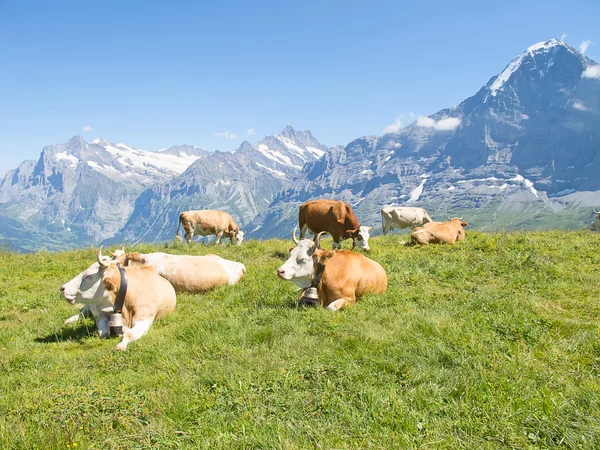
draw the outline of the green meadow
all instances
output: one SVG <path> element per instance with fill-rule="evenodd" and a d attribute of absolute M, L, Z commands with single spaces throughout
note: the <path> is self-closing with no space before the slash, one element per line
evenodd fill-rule
<path fill-rule="evenodd" d="M 454 246 L 404 247 L 401 234 L 373 238 L 369 257 L 381 263 L 389 275 L 388 293 L 363 297 L 354 306 L 335 313 L 322 308 L 298 309 L 296 287 L 275 277 L 275 270 L 285 260 L 292 241 L 245 241 L 242 247 L 170 244 L 135 247 L 140 252 L 162 251 L 196 254 L 214 253 L 245 263 L 248 272 L 237 286 L 220 288 L 202 295 L 178 295 L 177 311 L 152 326 L 148 334 L 123 353 L 113 350 L 119 339 L 98 340 L 92 318 L 65 327 L 62 322 L 78 310 L 59 296 L 59 287 L 95 261 L 95 249 L 29 254 L 0 252 L 0 449 L 177 449 L 196 448 L 239 449 L 469 449 L 600 448 L 600 233 L 573 231 L 483 233 L 467 230 L 467 239 Z"/>

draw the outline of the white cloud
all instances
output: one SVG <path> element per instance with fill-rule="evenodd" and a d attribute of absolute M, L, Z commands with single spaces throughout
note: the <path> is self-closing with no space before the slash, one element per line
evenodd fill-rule
<path fill-rule="evenodd" d="M 587 50 L 592 43 L 592 41 L 588 40 L 586 40 L 580 43 L 579 49 L 582 54 L 585 54 Z"/>
<path fill-rule="evenodd" d="M 600 79 L 600 65 L 596 65 L 592 66 L 589 66 L 584 70 L 582 74 L 582 78 L 589 78 Z"/>
<path fill-rule="evenodd" d="M 439 131 L 449 131 L 454 130 L 460 125 L 461 121 L 459 118 L 453 117 L 447 117 L 443 118 L 438 121 L 428 117 L 420 116 L 417 120 L 417 126 L 428 128 L 433 128 Z"/>
<path fill-rule="evenodd" d="M 216 132 L 215 135 L 219 137 L 223 137 L 226 139 L 234 140 L 238 139 L 238 138 L 237 134 L 227 131 L 223 131 L 225 132 Z"/>
<path fill-rule="evenodd" d="M 89 125 L 84 125 L 82 128 L 82 129 L 84 132 L 88 132 L 93 130 L 93 127 Z"/>
<path fill-rule="evenodd" d="M 572 103 L 572 107 L 575 109 L 582 111 L 587 111 L 589 108 L 584 105 L 581 101 L 576 100 Z"/>
<path fill-rule="evenodd" d="M 560 38 L 560 40 L 564 42 L 565 38 L 566 40 L 567 34 L 562 34 Z"/>
<path fill-rule="evenodd" d="M 247 134 L 251 136 L 254 135 L 255 135 L 255 130 L 254 128 L 250 128 L 247 130 Z"/>
<path fill-rule="evenodd" d="M 395 121 L 391 124 L 386 126 L 383 130 L 384 134 L 391 133 L 398 133 L 402 128 L 403 127 L 402 120 L 404 118 L 404 114 L 396 117 Z"/>

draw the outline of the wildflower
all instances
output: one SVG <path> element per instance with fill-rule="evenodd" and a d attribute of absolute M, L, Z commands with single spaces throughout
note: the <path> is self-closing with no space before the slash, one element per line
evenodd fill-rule
<path fill-rule="evenodd" d="M 12 337 L 11 336 L 10 341 L 13 341 L 15 339 Z"/>
<path fill-rule="evenodd" d="M 74 441 L 72 445 L 74 446 L 72 447 L 77 447 L 78 444 L 75 442 Z"/>
<path fill-rule="evenodd" d="M 83 426 L 81 426 L 80 425 L 79 430 L 83 430 Z"/>

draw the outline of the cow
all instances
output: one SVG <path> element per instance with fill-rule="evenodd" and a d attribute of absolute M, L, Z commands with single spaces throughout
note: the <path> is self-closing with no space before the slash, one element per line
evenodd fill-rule
<path fill-rule="evenodd" d="M 335 251 L 321 249 L 320 240 L 324 232 L 318 233 L 315 237 L 314 241 L 309 239 L 296 239 L 296 227 L 291 235 L 296 247 L 290 250 L 289 258 L 277 271 L 277 276 L 284 280 L 290 281 L 302 288 L 308 288 L 318 272 L 322 270 L 321 280 L 316 287 L 320 304 L 333 311 L 337 311 L 344 306 L 351 306 L 356 302 L 356 298 L 366 293 L 385 293 L 387 289 L 387 275 L 381 265 L 361 254 L 346 250 L 339 250 Z"/>
<path fill-rule="evenodd" d="M 387 234 L 387 232 L 391 231 L 395 228 L 411 228 L 414 232 L 414 229 L 432 221 L 432 220 L 428 213 L 423 208 L 413 207 L 400 207 L 386 206 L 381 210 L 382 226 L 383 234 Z"/>
<path fill-rule="evenodd" d="M 151 267 L 127 267 L 123 269 L 126 275 L 126 291 L 122 311 L 124 323 L 124 331 L 122 340 L 115 348 L 123 351 L 127 349 L 128 344 L 139 339 L 147 333 L 153 321 L 174 310 L 176 303 L 176 294 L 172 285 Z M 109 318 L 113 310 L 116 299 L 121 291 L 121 285 L 122 277 L 116 261 L 101 255 L 101 248 L 97 253 L 97 260 L 87 269 L 62 286 L 60 291 L 69 304 L 84 303 L 87 307 L 86 312 L 96 313 L 96 324 L 98 332 L 101 338 L 110 336 Z"/>
<path fill-rule="evenodd" d="M 182 225 L 185 233 L 185 238 L 188 244 L 190 244 L 194 235 L 208 236 L 209 235 L 216 235 L 215 244 L 219 244 L 223 235 L 231 240 L 232 243 L 239 246 L 243 240 L 244 232 L 240 230 L 233 218 L 229 213 L 223 211 L 213 210 L 201 210 L 197 211 L 185 211 L 180 214 L 178 224 L 175 235 L 175 238 L 182 241 L 179 231 Z"/>
<path fill-rule="evenodd" d="M 303 239 L 307 230 L 311 231 L 315 236 L 320 232 L 328 232 L 333 238 L 334 242 L 333 249 L 341 249 L 341 241 L 348 239 L 353 239 L 353 248 L 357 246 L 364 251 L 369 251 L 370 249 L 368 242 L 370 232 L 375 227 L 361 226 L 350 205 L 342 201 L 330 200 L 315 200 L 305 202 L 300 206 L 299 213 L 299 220 L 300 238 Z"/>
<path fill-rule="evenodd" d="M 594 230 L 600 231 L 600 211 L 596 211 L 594 207 L 593 211 L 596 216 L 594 221 L 591 226 L 591 229 Z"/>
<path fill-rule="evenodd" d="M 121 249 L 111 253 L 116 261 L 126 267 L 139 266 L 150 266 L 171 283 L 176 292 L 199 293 L 224 285 L 234 285 L 243 277 L 246 271 L 245 266 L 241 263 L 224 259 L 219 256 L 211 254 L 203 256 L 175 255 L 160 252 L 144 254 L 136 253 L 126 253 Z"/>
<path fill-rule="evenodd" d="M 426 224 L 422 227 L 418 227 L 411 235 L 411 239 L 413 243 L 417 243 L 422 245 L 435 244 L 453 244 L 457 241 L 463 240 L 465 236 L 464 226 L 465 227 L 469 224 L 460 220 L 463 218 L 453 218 L 445 222 L 431 222 Z"/>

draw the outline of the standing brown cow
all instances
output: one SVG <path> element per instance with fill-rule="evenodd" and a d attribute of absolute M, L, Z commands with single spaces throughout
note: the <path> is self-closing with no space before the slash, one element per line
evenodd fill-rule
<path fill-rule="evenodd" d="M 371 250 L 368 244 L 369 232 L 375 227 L 361 226 L 350 205 L 342 201 L 332 200 L 315 200 L 305 202 L 300 206 L 299 213 L 299 218 L 300 238 L 303 239 L 308 229 L 315 235 L 321 232 L 326 232 L 332 235 L 334 241 L 333 248 L 341 249 L 341 241 L 348 239 L 353 239 L 353 246 L 357 246 L 362 250 L 367 251 Z"/>
<path fill-rule="evenodd" d="M 239 229 L 232 216 L 226 212 L 215 210 L 200 210 L 198 211 L 186 211 L 181 213 L 175 235 L 176 239 L 183 240 L 179 234 L 180 227 L 183 226 L 187 243 L 191 243 L 194 234 L 203 236 L 216 235 L 215 244 L 219 244 L 223 235 L 229 238 L 234 245 L 241 245 L 243 238 L 244 232 Z"/>

